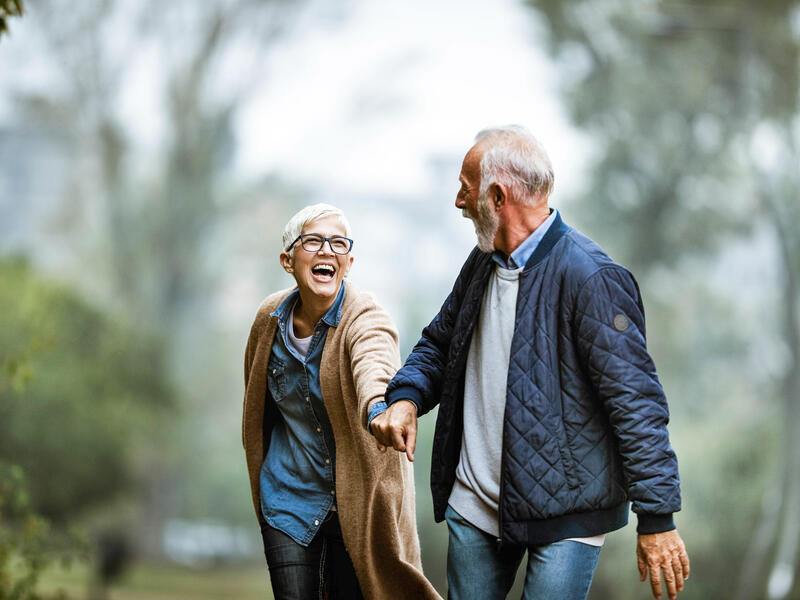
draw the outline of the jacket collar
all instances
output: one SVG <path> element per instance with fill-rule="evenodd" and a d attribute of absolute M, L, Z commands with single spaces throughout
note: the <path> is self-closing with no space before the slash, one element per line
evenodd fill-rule
<path fill-rule="evenodd" d="M 561 238 L 570 228 L 566 225 L 561 218 L 560 211 L 557 211 L 554 220 L 535 250 L 525 265 L 524 271 L 528 271 L 542 261 Z"/>

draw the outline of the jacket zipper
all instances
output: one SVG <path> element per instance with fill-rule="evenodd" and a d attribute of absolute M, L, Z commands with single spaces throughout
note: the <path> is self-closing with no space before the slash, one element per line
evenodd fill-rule
<path fill-rule="evenodd" d="M 499 553 L 502 549 L 503 523 L 502 509 L 503 511 L 503 491 L 504 487 L 503 482 L 504 474 L 505 452 L 503 447 L 503 443 L 501 440 L 501 464 L 500 485 L 498 509 L 498 537 L 496 540 L 497 550 Z M 503 432 L 503 440 L 504 438 L 504 430 Z"/>

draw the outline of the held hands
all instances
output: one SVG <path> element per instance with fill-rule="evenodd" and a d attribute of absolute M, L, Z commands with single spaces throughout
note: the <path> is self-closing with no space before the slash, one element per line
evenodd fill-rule
<path fill-rule="evenodd" d="M 377 443 L 377 447 L 381 452 L 385 452 L 388 446 L 400 452 L 405 452 L 409 461 L 413 462 L 417 431 L 417 412 L 416 405 L 408 400 L 399 400 L 391 405 L 387 410 L 373 419 L 370 426 Z"/>
<path fill-rule="evenodd" d="M 669 600 L 676 600 L 678 592 L 682 591 L 684 587 L 684 581 L 689 578 L 690 568 L 689 558 L 682 540 L 676 529 L 666 532 L 651 534 L 639 534 L 637 541 L 637 559 L 641 582 L 645 581 L 649 572 L 651 586 L 653 595 L 656 599 L 660 599 L 662 595 L 661 586 L 661 575 L 662 569 L 668 594 Z"/>

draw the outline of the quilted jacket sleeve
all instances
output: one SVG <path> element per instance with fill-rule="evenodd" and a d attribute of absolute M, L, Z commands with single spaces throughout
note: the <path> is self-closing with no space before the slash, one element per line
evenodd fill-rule
<path fill-rule="evenodd" d="M 589 277 L 578 294 L 575 313 L 578 351 L 592 385 L 605 408 L 618 444 L 633 510 L 638 514 L 638 533 L 654 533 L 674 529 L 672 513 L 680 510 L 680 493 L 677 460 L 669 440 L 667 428 L 669 417 L 667 402 L 652 359 L 646 348 L 644 311 L 638 287 L 632 275 L 625 269 L 616 265 L 602 268 Z"/>
<path fill-rule="evenodd" d="M 443 376 L 447 362 L 449 347 L 454 331 L 454 327 L 467 285 L 472 274 L 472 267 L 481 253 L 476 247 L 465 262 L 450 293 L 445 300 L 439 312 L 423 330 L 422 335 L 403 365 L 389 384 L 386 395 L 388 405 L 403 399 L 414 401 L 420 416 L 430 411 L 438 404 Z"/>

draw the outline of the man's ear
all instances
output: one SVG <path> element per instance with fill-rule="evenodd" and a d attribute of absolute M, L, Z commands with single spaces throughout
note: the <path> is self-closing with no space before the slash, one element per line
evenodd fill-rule
<path fill-rule="evenodd" d="M 281 252 L 279 259 L 281 265 L 287 273 L 292 274 L 294 273 L 294 267 L 292 257 L 289 253 L 285 252 Z"/>
<path fill-rule="evenodd" d="M 499 210 L 508 202 L 508 190 L 504 184 L 495 182 L 490 185 L 488 190 L 488 194 L 495 209 L 495 210 Z"/>

